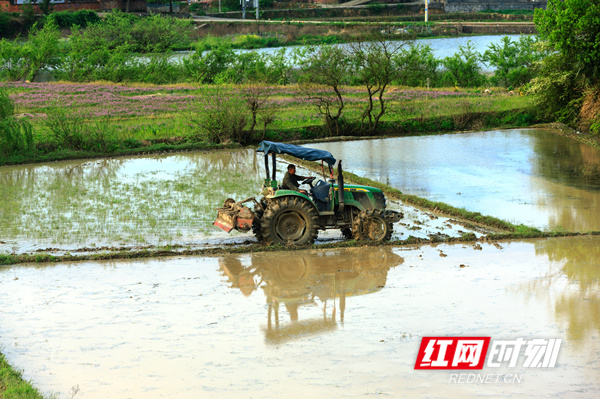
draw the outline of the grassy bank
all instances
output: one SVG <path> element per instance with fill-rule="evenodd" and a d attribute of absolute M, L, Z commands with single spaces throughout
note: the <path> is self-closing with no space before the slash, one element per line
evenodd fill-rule
<path fill-rule="evenodd" d="M 212 117 L 207 98 L 217 101 L 247 96 L 253 90 L 261 96 L 262 105 L 255 130 L 245 138 L 246 144 L 256 143 L 264 139 L 276 141 L 309 140 L 332 137 L 314 101 L 298 86 L 249 86 L 173 85 L 169 86 L 112 84 L 99 82 L 88 84 L 58 83 L 5 83 L 4 87 L 14 102 L 17 116 L 31 124 L 33 145 L 29 151 L 13 152 L 0 157 L 0 165 L 42 162 L 67 159 L 133 155 L 137 154 L 225 148 L 235 147 L 239 141 L 223 139 L 218 143 L 205 131 L 201 115 Z M 490 93 L 479 89 L 435 89 L 392 87 L 385 92 L 387 109 L 376 132 L 368 132 L 361 128 L 359 121 L 368 98 L 365 89 L 347 86 L 344 90 L 346 103 L 341 134 L 357 137 L 368 135 L 393 136 L 431 134 L 464 130 L 480 130 L 494 128 L 528 126 L 538 121 L 529 108 L 531 99 L 527 96 L 515 95 L 502 89 L 492 89 Z"/>
<path fill-rule="evenodd" d="M 1 352 L 0 354 L 0 398 L 5 399 L 43 399 L 43 396 L 27 381 L 23 380 L 22 375 L 19 371 L 17 371 L 10 366 Z"/>

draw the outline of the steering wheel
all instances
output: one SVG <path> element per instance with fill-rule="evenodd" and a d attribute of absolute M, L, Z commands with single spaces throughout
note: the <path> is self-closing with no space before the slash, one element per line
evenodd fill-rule
<path fill-rule="evenodd" d="M 301 184 L 308 184 L 311 188 L 313 187 L 312 184 L 313 180 L 314 182 L 315 177 L 310 177 L 301 182 Z"/>

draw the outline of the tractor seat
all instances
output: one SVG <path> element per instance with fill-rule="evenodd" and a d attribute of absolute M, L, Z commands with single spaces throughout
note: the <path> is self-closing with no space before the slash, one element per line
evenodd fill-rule
<path fill-rule="evenodd" d="M 324 181 L 320 180 L 312 187 L 311 192 L 314 198 L 317 200 L 325 202 L 330 202 L 329 193 L 330 189 L 330 185 Z"/>

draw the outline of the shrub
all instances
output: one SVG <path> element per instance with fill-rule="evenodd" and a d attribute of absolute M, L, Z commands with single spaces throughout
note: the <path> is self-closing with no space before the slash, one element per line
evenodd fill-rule
<path fill-rule="evenodd" d="M 254 137 L 255 129 L 262 125 L 263 135 L 265 138 L 267 126 L 275 120 L 275 109 L 271 107 L 269 101 L 271 94 L 270 88 L 257 84 L 247 84 L 237 93 L 227 92 L 221 88 L 216 89 L 202 98 L 198 105 L 197 113 L 189 118 L 200 128 L 197 138 L 214 143 L 221 143 L 236 142 L 245 145 Z"/>
<path fill-rule="evenodd" d="M 507 87 L 514 86 L 518 87 L 528 83 L 533 77 L 533 64 L 539 61 L 545 56 L 545 52 L 538 50 L 537 39 L 529 36 L 521 36 L 518 41 L 514 42 L 508 36 L 504 36 L 500 44 L 491 44 L 482 57 L 482 61 L 496 69 L 494 75 L 491 79 L 492 84 Z"/>
<path fill-rule="evenodd" d="M 48 112 L 44 124 L 49 132 L 56 145 L 60 148 L 74 150 L 81 150 L 105 153 L 112 152 L 119 147 L 116 128 L 111 125 L 108 118 L 100 118 L 89 122 L 87 116 L 80 114 L 74 113 L 70 110 L 60 107 L 56 107 Z"/>
<path fill-rule="evenodd" d="M 14 155 L 31 151 L 33 147 L 33 130 L 30 123 L 26 120 L 16 118 L 14 102 L 9 97 L 5 90 L 0 89 L 0 154 L 5 155 Z"/>
<path fill-rule="evenodd" d="M 61 11 L 53 13 L 47 17 L 47 20 L 53 20 L 56 24 L 58 26 L 62 28 L 71 28 L 72 26 L 85 27 L 92 24 L 100 22 L 100 18 L 96 12 L 91 10 L 80 10 L 78 11 Z"/>
<path fill-rule="evenodd" d="M 5 12 L 0 9 L 0 37 L 5 37 L 16 36 L 19 31 L 19 24 L 16 18 L 9 13 Z"/>
<path fill-rule="evenodd" d="M 182 59 L 182 64 L 188 78 L 194 82 L 205 83 L 213 83 L 218 75 L 226 71 L 231 65 L 235 58 L 235 54 L 229 43 L 221 42 L 215 47 L 210 50 L 206 51 L 202 41 L 195 52 Z"/>
<path fill-rule="evenodd" d="M 244 130 L 250 120 L 250 115 L 245 110 L 245 105 L 243 100 L 238 96 L 232 96 L 220 89 L 216 89 L 213 93 L 208 94 L 199 102 L 197 115 L 191 119 L 200 129 L 198 137 L 212 143 L 245 142 L 244 137 Z"/>

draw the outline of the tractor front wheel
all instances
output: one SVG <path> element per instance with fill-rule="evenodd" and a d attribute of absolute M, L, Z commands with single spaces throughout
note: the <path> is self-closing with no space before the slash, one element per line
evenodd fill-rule
<path fill-rule="evenodd" d="M 311 244 L 316 238 L 318 234 L 318 216 L 314 207 L 304 199 L 296 197 L 285 197 L 274 202 L 266 209 L 262 218 L 261 227 L 263 240 L 266 245 L 275 244 L 285 245 L 287 244 L 296 245 L 302 245 Z"/>
<path fill-rule="evenodd" d="M 377 242 L 389 241 L 393 231 L 393 226 L 391 222 L 388 218 L 385 218 L 380 210 L 366 210 L 360 212 L 354 220 L 352 230 L 353 236 L 355 240 L 367 240 Z"/>

